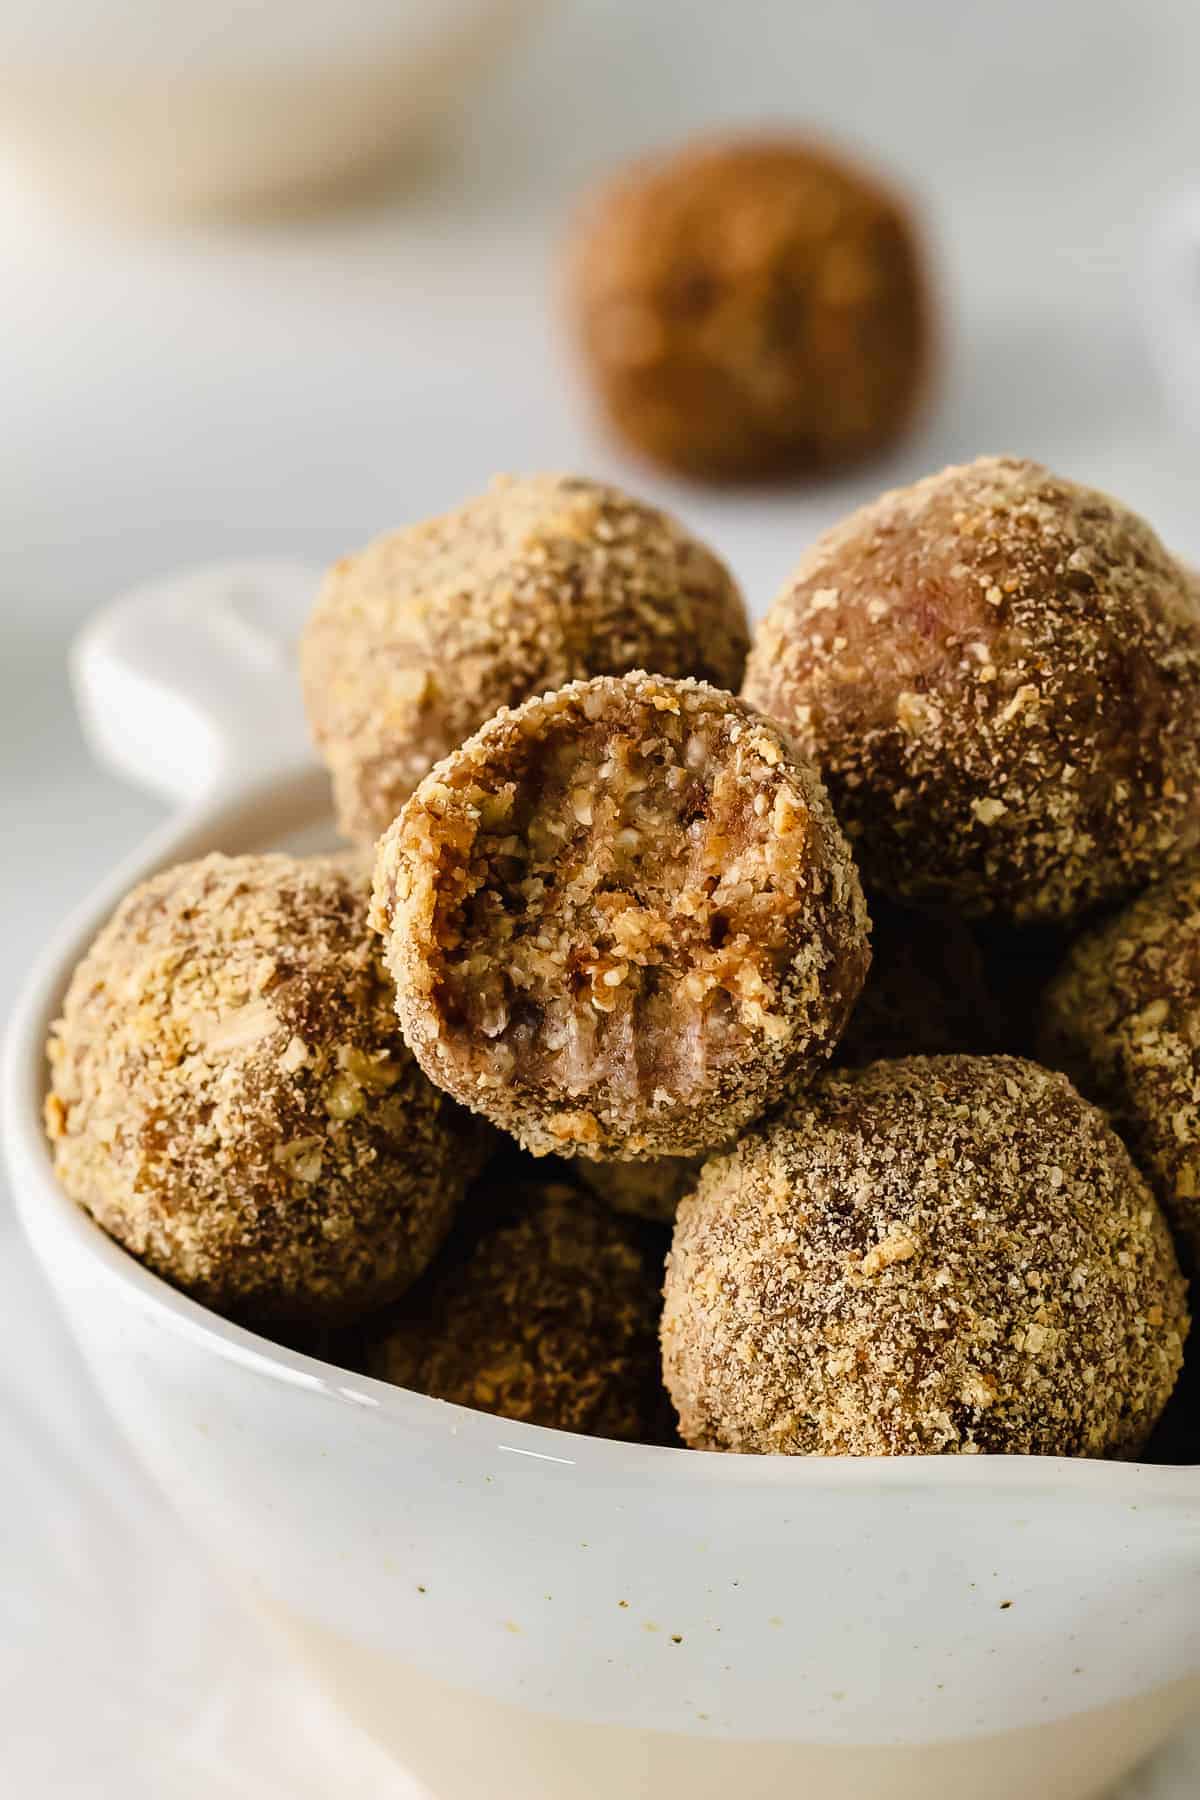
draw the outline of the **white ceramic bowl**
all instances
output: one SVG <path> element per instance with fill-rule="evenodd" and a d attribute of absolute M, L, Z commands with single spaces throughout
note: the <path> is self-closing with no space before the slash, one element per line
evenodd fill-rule
<path fill-rule="evenodd" d="M 72 963 L 122 890 L 154 867 L 208 850 L 318 843 L 327 831 L 325 781 L 308 761 L 289 644 L 315 579 L 306 568 L 255 565 L 200 573 L 138 594 L 109 612 L 83 640 L 75 664 L 88 729 L 102 755 L 188 801 L 185 813 L 84 905 L 35 970 L 10 1030 L 4 1079 L 4 1138 L 21 1215 L 107 1401 L 151 1471 L 239 1585 L 272 1612 L 331 1691 L 443 1800 L 760 1799 L 804 1793 L 830 1800 L 896 1800 L 962 1791 L 980 1800 L 1039 1795 L 1067 1800 L 1100 1791 L 1194 1711 L 1200 1694 L 1200 1469 L 1028 1459 L 758 1459 L 616 1445 L 494 1419 L 394 1388 L 279 1348 L 182 1298 L 115 1247 L 57 1188 L 41 1132 L 42 1045 Z"/>
<path fill-rule="evenodd" d="M 79 208 L 163 213 L 260 210 L 323 199 L 374 178 L 427 135 L 505 45 L 534 0 L 192 0 L 6 0 L 0 11 L 0 144 Z"/>

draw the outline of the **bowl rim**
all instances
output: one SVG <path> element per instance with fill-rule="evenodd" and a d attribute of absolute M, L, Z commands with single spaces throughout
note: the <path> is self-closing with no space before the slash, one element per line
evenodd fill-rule
<path fill-rule="evenodd" d="M 150 1271 L 106 1233 L 59 1185 L 43 1126 L 46 1036 L 75 963 L 122 895 L 161 866 L 210 850 L 214 839 L 264 841 L 263 809 L 269 805 L 278 835 L 290 825 L 311 823 L 313 791 L 325 792 L 324 776 L 308 771 L 226 793 L 172 821 L 120 865 L 73 911 L 34 962 L 10 1016 L 0 1061 L 0 1122 L 17 1216 L 53 1287 L 60 1288 L 41 1246 L 47 1230 L 87 1263 L 96 1280 L 199 1350 L 340 1404 L 370 1409 L 419 1436 L 445 1437 L 493 1462 L 498 1454 L 526 1458 L 637 1486 L 781 1491 L 800 1500 L 810 1489 L 901 1490 L 917 1495 L 1065 1496 L 1103 1506 L 1159 1507 L 1200 1517 L 1200 1465 L 1021 1455 L 855 1457 L 851 1456 L 763 1456 L 626 1443 L 498 1417 L 357 1373 L 268 1339 L 204 1306 Z"/>

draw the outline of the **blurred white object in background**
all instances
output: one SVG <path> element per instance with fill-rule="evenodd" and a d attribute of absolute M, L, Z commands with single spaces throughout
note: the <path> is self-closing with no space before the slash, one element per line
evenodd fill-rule
<path fill-rule="evenodd" d="M 1175 194 L 1158 216 L 1149 252 L 1146 297 L 1151 351 L 1160 373 L 1168 406 L 1177 421 L 1200 432 L 1200 184 Z"/>
<path fill-rule="evenodd" d="M 0 8 L 0 149 L 12 153 L 39 181 L 82 208 L 159 213 L 249 212 L 316 204 L 377 178 L 422 140 L 495 59 L 537 0 L 236 0 L 6 0 Z"/>

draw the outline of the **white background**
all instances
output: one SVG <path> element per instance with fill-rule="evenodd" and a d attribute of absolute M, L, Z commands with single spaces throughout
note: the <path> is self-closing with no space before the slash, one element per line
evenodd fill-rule
<path fill-rule="evenodd" d="M 938 0 L 710 0 L 566 0 L 549 13 L 407 191 L 338 217 L 255 230 L 136 231 L 54 213 L 0 157 L 0 805 L 4 906 L 0 974 L 3 1006 L 50 923 L 159 817 L 157 806 L 91 767 L 73 724 L 64 672 L 65 644 L 89 610 L 126 585 L 188 562 L 264 552 L 328 559 L 374 532 L 454 503 L 499 469 L 568 468 L 613 475 L 673 505 L 728 554 L 759 610 L 816 529 L 878 487 L 982 450 L 1018 450 L 1113 490 L 1147 513 L 1172 545 L 1200 560 L 1200 440 L 1170 426 L 1146 328 L 1146 246 L 1158 208 L 1200 170 L 1200 11 L 1188 0 L 1015 0 L 988 9 Z M 937 248 L 945 315 L 945 368 L 938 406 L 920 436 L 887 464 L 847 483 L 756 498 L 678 489 L 632 466 L 590 432 L 559 339 L 554 301 L 555 251 L 565 210 L 582 180 L 626 152 L 702 124 L 762 118 L 827 126 L 886 161 L 922 201 Z M 4 1208 L 0 1235 L 0 1790 L 22 1800 L 401 1799 L 409 1787 L 324 1707 L 187 1545 L 108 1431 Z M 1200 1742 L 1171 1756 L 1134 1791 L 1157 1800 L 1190 1800 L 1200 1786 Z"/>

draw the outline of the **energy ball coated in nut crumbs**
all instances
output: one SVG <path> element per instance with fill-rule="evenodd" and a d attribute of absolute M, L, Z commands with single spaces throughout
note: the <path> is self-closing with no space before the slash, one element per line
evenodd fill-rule
<path fill-rule="evenodd" d="M 484 494 L 449 513 L 384 537 L 332 568 L 305 633 L 301 658 L 306 701 L 315 736 L 332 773 L 340 824 L 349 837 L 371 841 L 387 827 L 422 777 L 500 708 L 577 679 L 645 667 L 670 676 L 694 675 L 733 690 L 740 684 L 749 638 L 743 599 L 726 566 L 670 517 L 610 487 L 570 476 L 498 480 Z"/>
<path fill-rule="evenodd" d="M 373 920 L 384 935 L 405 1037 L 430 1077 L 535 1152 L 633 1160 L 698 1153 L 725 1142 L 792 1084 L 811 1076 L 831 1055 L 869 964 L 867 917 L 853 862 L 818 779 L 775 727 L 706 684 L 637 674 L 571 685 L 500 714 L 426 778 L 378 846 Z"/>
<path fill-rule="evenodd" d="M 1200 836 L 1200 609 L 1194 587 L 1144 523 L 1113 500 L 1017 458 L 984 458 L 884 495 L 826 534 L 806 556 L 760 629 L 748 663 L 744 694 L 750 703 L 781 722 L 822 769 L 840 819 L 851 835 L 868 891 L 1023 923 L 1065 921 L 1136 890 L 1184 857 Z"/>
<path fill-rule="evenodd" d="M 1187 1263 L 1200 1270 L 1200 863 L 1193 861 L 1097 930 L 1078 940 L 1044 999 L 1042 1044 L 1046 1058 L 1067 1069 L 1082 1088 L 1111 1110 L 1118 1128 L 1149 1176 L 1178 1235 Z"/>
<path fill-rule="evenodd" d="M 1014 1058 L 953 1057 L 880 1062 L 860 1071 L 828 1073 L 782 1117 L 747 1134 L 731 1153 L 707 1162 L 697 1192 L 680 1206 L 667 1273 L 663 1331 L 664 1371 L 686 1441 L 694 1447 L 760 1453 L 882 1455 L 987 1452 L 1125 1458 L 1139 1453 L 1173 1392 L 1188 1324 L 1185 1288 L 1159 1207 L 1100 1111 L 1081 1099 L 1065 1078 Z"/>
<path fill-rule="evenodd" d="M 401 1317 L 368 1359 L 371 1374 L 457 1404 L 544 1426 L 631 1441 L 661 1441 L 669 1432 L 669 1410 L 661 1384 L 657 1340 L 662 1269 L 634 1226 L 562 1183 L 516 1187 L 490 1198 L 465 1246 L 453 1240 L 446 1255 L 402 1304 Z"/>
<path fill-rule="evenodd" d="M 847 464 L 881 450 L 908 427 L 927 382 L 930 328 L 922 253 L 906 209 L 873 178 L 827 150 L 794 139 L 707 142 L 632 165 L 595 196 L 576 226 L 569 259 L 569 304 L 580 351 L 601 406 L 614 430 L 643 455 L 688 475 L 719 480 L 801 474 Z"/>
<path fill-rule="evenodd" d="M 257 1319 L 321 1323 L 349 1319 L 402 1293 L 427 1264 L 445 1234 L 471 1172 L 478 1128 L 426 1081 L 396 1030 L 391 991 L 367 917 L 370 870 L 359 858 L 213 857 L 168 869 L 132 891 L 100 933 L 74 974 L 48 1047 L 52 1082 L 45 1112 L 60 1181 L 107 1232 L 157 1273 L 219 1311 Z"/>

